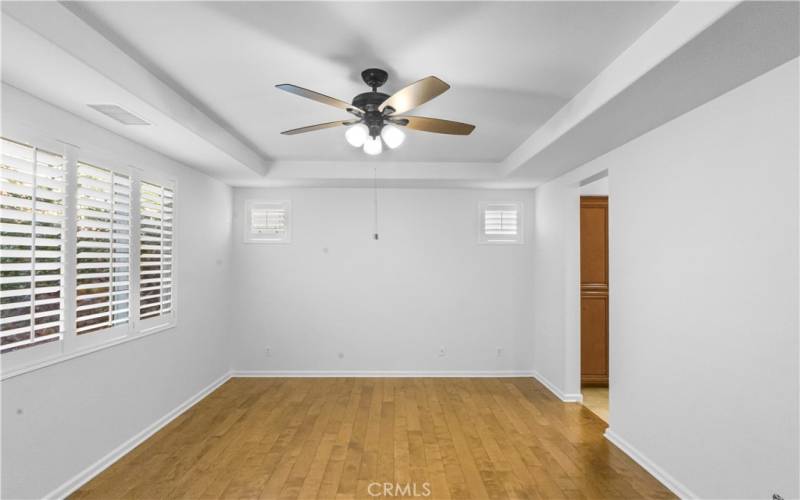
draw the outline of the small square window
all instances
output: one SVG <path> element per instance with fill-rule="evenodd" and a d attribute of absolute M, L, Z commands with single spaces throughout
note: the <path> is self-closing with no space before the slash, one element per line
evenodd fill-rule
<path fill-rule="evenodd" d="M 480 225 L 479 243 L 490 244 L 498 244 L 519 243 L 523 243 L 522 226 L 522 204 L 513 202 L 507 203 L 484 202 L 480 204 L 479 209 Z"/>
<path fill-rule="evenodd" d="M 291 243 L 291 201 L 257 201 L 251 200 L 246 202 L 245 211 L 245 243 Z"/>

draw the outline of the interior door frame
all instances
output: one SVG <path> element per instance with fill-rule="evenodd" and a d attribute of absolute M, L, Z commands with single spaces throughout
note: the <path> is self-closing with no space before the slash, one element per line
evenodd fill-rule
<path fill-rule="evenodd" d="M 580 191 L 583 186 L 609 176 L 609 171 L 605 169 L 593 171 L 578 170 L 573 178 L 568 181 L 568 189 L 566 194 L 565 241 L 564 251 L 566 260 L 564 273 L 565 285 L 564 349 L 564 370 L 565 380 L 563 391 L 570 401 L 582 402 L 581 375 L 581 292 L 580 265 Z M 613 351 L 611 338 L 613 327 L 613 319 L 609 310 L 609 354 L 608 358 L 609 380 L 609 426 L 611 421 L 613 366 Z M 608 250 L 609 276 L 611 275 L 613 245 L 612 222 L 613 189 L 610 184 L 608 193 L 609 201 L 609 246 Z M 612 299 L 609 288 L 609 304 Z"/>

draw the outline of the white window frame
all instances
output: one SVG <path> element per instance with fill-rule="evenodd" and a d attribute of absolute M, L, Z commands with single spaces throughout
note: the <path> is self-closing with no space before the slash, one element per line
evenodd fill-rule
<path fill-rule="evenodd" d="M 134 275 L 139 269 L 134 263 L 135 257 L 133 252 L 134 230 L 134 213 L 139 212 L 134 205 L 133 193 L 134 189 L 134 169 L 129 166 L 120 164 L 115 161 L 97 159 L 70 147 L 68 167 L 67 201 L 68 199 L 67 214 L 68 218 L 67 227 L 69 238 L 66 249 L 68 257 L 67 263 L 77 264 L 77 197 L 77 163 L 81 162 L 109 170 L 129 177 L 131 184 L 131 222 L 130 227 L 131 233 L 129 247 L 130 254 L 129 261 L 129 308 L 133 305 Z M 92 348 L 129 337 L 138 333 L 134 326 L 133 310 L 129 309 L 129 319 L 126 323 L 95 331 L 82 335 L 78 335 L 76 329 L 77 320 L 76 316 L 77 300 L 76 288 L 77 278 L 77 267 L 70 266 L 65 273 L 70 282 L 70 288 L 65 294 L 70 303 L 66 316 L 70 322 L 65 339 L 69 338 L 65 351 L 78 351 Z M 93 162 L 86 158 L 93 158 Z"/>
<path fill-rule="evenodd" d="M 138 323 L 138 328 L 141 334 L 147 334 L 154 333 L 175 327 L 177 322 L 178 255 L 178 236 L 179 228 L 177 207 L 179 198 L 177 182 L 174 178 L 149 173 L 145 174 L 140 172 L 135 177 L 136 181 L 132 196 L 136 203 L 136 208 L 133 212 L 134 218 L 132 227 L 135 227 L 136 236 L 132 241 L 132 255 L 135 255 L 135 280 L 132 280 L 132 287 L 135 283 L 135 301 L 135 310 L 132 308 L 133 315 Z M 140 274 L 140 210 L 139 206 L 140 200 L 140 187 L 142 181 L 167 187 L 173 191 L 173 223 L 172 246 L 172 273 L 171 293 L 172 299 L 170 313 L 140 320 L 140 292 L 139 288 Z"/>
<path fill-rule="evenodd" d="M 9 124 L 3 132 L 2 136 L 11 140 L 63 155 L 67 166 L 65 242 L 64 259 L 64 329 L 62 339 L 0 354 L 0 380 L 4 380 L 48 366 L 173 328 L 177 325 L 178 295 L 178 266 L 179 260 L 178 235 L 180 231 L 178 182 L 176 178 L 122 163 L 104 153 L 99 155 L 40 133 L 27 126 Z M 130 314 L 128 323 L 78 336 L 76 330 L 76 239 L 77 219 L 76 208 L 77 164 L 78 160 L 130 176 L 131 182 L 131 209 Z M 172 310 L 170 314 L 156 317 L 143 321 L 138 320 L 139 308 L 139 183 L 142 179 L 168 187 L 173 190 L 174 200 Z"/>
<path fill-rule="evenodd" d="M 293 216 L 292 211 L 291 200 L 259 200 L 251 199 L 245 201 L 244 208 L 243 225 L 244 243 L 251 244 L 290 244 L 292 239 L 292 220 Z M 272 208 L 283 209 L 286 214 L 286 231 L 282 237 L 257 236 L 252 233 L 250 229 L 251 225 L 251 214 L 253 210 L 259 208 Z"/>
<path fill-rule="evenodd" d="M 524 226 L 523 203 L 518 201 L 485 201 L 479 203 L 477 223 L 478 243 L 485 245 L 518 245 L 524 243 Z M 517 233 L 514 237 L 504 238 L 495 238 L 486 234 L 485 227 L 485 212 L 491 209 L 512 209 L 516 211 L 517 219 Z"/>
<path fill-rule="evenodd" d="M 67 267 L 65 263 L 62 290 L 64 294 L 64 316 L 62 320 L 65 326 L 60 340 L 48 342 L 0 354 L 0 362 L 3 374 L 7 371 L 14 370 L 36 364 L 43 358 L 50 359 L 61 356 L 68 333 L 70 316 L 69 315 L 69 287 Z M 22 144 L 56 154 L 62 155 L 67 169 L 65 189 L 67 190 L 65 201 L 64 243 L 65 249 L 62 257 L 66 263 L 69 257 L 67 251 L 70 235 L 68 190 L 69 176 L 69 153 L 61 142 L 50 140 L 37 140 L 25 134 L 19 135 L 6 134 L 4 130 L 3 137 Z"/>

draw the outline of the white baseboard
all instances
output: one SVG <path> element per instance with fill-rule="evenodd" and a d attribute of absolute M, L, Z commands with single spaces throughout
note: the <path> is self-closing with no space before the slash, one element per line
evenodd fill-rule
<path fill-rule="evenodd" d="M 582 393 L 565 393 L 548 379 L 537 371 L 533 371 L 532 376 L 549 390 L 563 402 L 574 403 L 581 403 L 583 399 Z"/>
<path fill-rule="evenodd" d="M 699 497 L 695 495 L 685 486 L 640 452 L 628 442 L 621 437 L 609 428 L 607 428 L 604 434 L 605 438 L 625 453 L 672 492 L 680 498 L 685 499 L 694 499 Z"/>
<path fill-rule="evenodd" d="M 359 371 L 308 371 L 304 370 L 274 371 L 246 370 L 240 370 L 231 372 L 231 377 L 249 377 L 300 378 L 315 377 L 324 378 L 347 377 L 376 378 L 403 378 L 426 377 L 457 378 L 490 378 L 513 377 L 532 377 L 534 372 L 528 371 Z"/>
<path fill-rule="evenodd" d="M 179 405 L 168 413 L 128 440 L 99 460 L 44 497 L 48 499 L 61 499 L 65 498 L 154 434 L 178 416 L 190 408 L 231 378 L 232 373 L 228 372 Z"/>

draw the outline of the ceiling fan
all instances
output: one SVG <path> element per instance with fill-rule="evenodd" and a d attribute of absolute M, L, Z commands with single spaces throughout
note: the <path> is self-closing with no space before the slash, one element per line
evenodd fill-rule
<path fill-rule="evenodd" d="M 388 81 L 388 73 L 382 69 L 372 68 L 364 70 L 361 74 L 363 81 L 373 90 L 355 96 L 350 103 L 290 84 L 275 85 L 278 89 L 325 104 L 342 109 L 354 115 L 355 119 L 323 123 L 284 131 L 283 135 L 292 135 L 341 126 L 348 126 L 345 136 L 348 143 L 355 147 L 363 147 L 364 152 L 371 155 L 381 154 L 384 142 L 391 150 L 401 145 L 406 135 L 399 127 L 406 127 L 414 130 L 453 135 L 469 135 L 476 127 L 470 124 L 434 118 L 403 115 L 407 112 L 435 98 L 451 87 L 435 76 L 429 76 L 409 85 L 390 96 L 376 90 Z"/>

